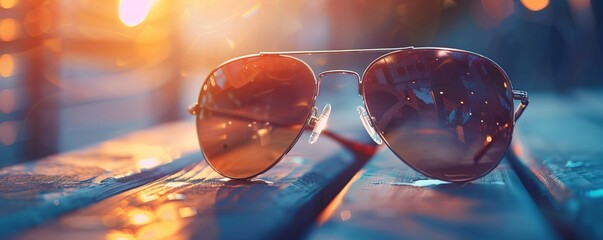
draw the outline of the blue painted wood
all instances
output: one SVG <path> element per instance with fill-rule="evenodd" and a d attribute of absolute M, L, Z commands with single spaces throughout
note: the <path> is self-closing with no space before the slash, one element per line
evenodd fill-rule
<path fill-rule="evenodd" d="M 557 236 L 540 213 L 514 172 L 505 160 L 494 170 L 483 178 L 467 183 L 448 183 L 438 180 L 428 179 L 405 165 L 388 149 L 384 149 L 374 156 L 369 162 L 334 202 L 325 211 L 315 227 L 306 235 L 310 239 L 555 239 Z"/>
<path fill-rule="evenodd" d="M 80 150 L 47 157 L 43 159 L 0 169 L 0 236 L 6 236 L 54 218 L 64 213 L 95 202 L 121 192 L 174 173 L 198 162 L 202 159 L 196 144 L 196 136 L 194 132 L 194 125 L 190 122 L 178 122 L 130 134 L 122 137 Z"/>
<path fill-rule="evenodd" d="M 330 120 L 329 129 L 360 141 L 350 141 L 326 131 L 314 146 L 307 143 L 308 133 L 304 134 L 284 159 L 272 169 L 250 181 L 230 180 L 217 174 L 203 161 L 191 169 L 185 169 L 172 175 L 114 196 L 72 213 L 67 214 L 46 225 L 22 233 L 19 237 L 25 239 L 76 239 L 89 238 L 128 239 L 135 238 L 150 239 L 163 237 L 176 238 L 198 238 L 255 239 L 296 237 L 300 235 L 374 152 L 374 147 L 362 143 L 370 140 L 356 116 L 355 105 L 361 105 L 357 93 L 357 79 L 344 78 L 339 81 L 330 80 L 323 90 L 328 90 L 332 87 L 342 90 L 342 95 L 324 95 L 340 100 L 331 102 L 334 110 Z M 180 145 L 197 144 L 196 137 L 178 137 L 185 132 L 195 134 L 194 125 L 176 130 L 166 130 L 156 135 L 166 139 L 166 144 Z M 318 98 L 316 106 L 323 107 L 327 99 Z M 185 158 L 188 153 L 180 156 Z"/>
<path fill-rule="evenodd" d="M 516 132 L 517 138 L 512 148 L 518 157 L 514 160 L 515 165 L 526 184 L 532 188 L 536 199 L 540 201 L 544 211 L 566 238 L 603 239 L 603 230 L 600 226 L 603 222 L 603 107 L 603 90 L 581 90 L 565 96 L 550 94 L 532 94 L 530 108 L 518 122 Z"/>
<path fill-rule="evenodd" d="M 322 137 L 319 145 L 310 145 L 301 140 L 283 160 L 272 169 L 250 181 L 227 179 L 217 174 L 204 162 L 189 170 L 184 170 L 164 179 L 109 198 L 89 207 L 64 216 L 49 224 L 30 231 L 20 237 L 24 239 L 43 239 L 115 238 L 119 236 L 144 239 L 162 237 L 181 238 L 265 239 L 294 237 L 300 235 L 365 162 L 369 155 L 362 156 L 353 154 L 331 139 Z M 308 134 L 304 134 L 302 139 L 307 139 Z"/>

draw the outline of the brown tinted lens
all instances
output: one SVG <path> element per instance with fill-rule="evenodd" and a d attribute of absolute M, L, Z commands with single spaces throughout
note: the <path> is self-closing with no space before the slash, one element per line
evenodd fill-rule
<path fill-rule="evenodd" d="M 240 59 L 223 65 L 210 74 L 202 87 L 199 100 L 200 110 L 197 119 L 197 128 L 200 145 L 209 164 L 221 174 L 233 178 L 249 178 L 261 173 L 276 163 L 291 147 L 301 133 L 313 106 L 316 86 L 312 71 L 302 62 L 293 58 L 282 56 L 256 56 Z"/>
<path fill-rule="evenodd" d="M 485 174 L 496 166 L 505 152 L 510 141 L 513 125 L 513 101 L 509 82 L 504 72 L 493 62 L 480 56 L 462 51 L 427 49 L 418 49 L 389 54 L 379 59 L 370 66 L 365 73 L 362 90 L 369 113 L 374 117 L 377 130 L 381 132 L 390 148 L 406 163 L 430 177 L 451 181 L 461 181 L 472 180 Z"/>

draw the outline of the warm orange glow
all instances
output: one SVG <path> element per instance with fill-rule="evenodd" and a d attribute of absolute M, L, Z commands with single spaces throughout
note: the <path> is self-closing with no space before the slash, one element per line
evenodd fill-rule
<path fill-rule="evenodd" d="M 1 142 L 5 145 L 12 145 L 15 141 L 17 134 L 17 125 L 13 123 L 7 122 L 3 122 L 1 123 L 0 124 L 0 142 Z"/>
<path fill-rule="evenodd" d="M 7 113 L 14 111 L 16 106 L 16 100 L 15 91 L 10 89 L 3 89 L 5 90 L 0 90 L 0 112 Z"/>
<path fill-rule="evenodd" d="M 23 24 L 25 29 L 30 36 L 38 36 L 42 34 L 47 33 L 51 28 L 53 21 L 52 15 L 50 11 L 43 7 L 38 7 L 26 14 Z"/>
<path fill-rule="evenodd" d="M 523 146 L 524 146 L 519 138 L 514 138 L 512 144 L 512 150 L 515 155 L 519 157 L 524 157 L 524 150 Z"/>
<path fill-rule="evenodd" d="M 48 49 L 55 52 L 61 52 L 62 48 L 62 39 L 58 37 L 57 38 L 53 38 L 47 39 L 44 40 L 44 46 Z"/>
<path fill-rule="evenodd" d="M 169 31 L 166 29 L 151 27 L 147 26 L 141 29 L 143 30 L 139 32 L 138 36 L 136 36 L 136 42 L 139 43 L 154 43 L 160 41 L 169 37 Z M 144 48 L 141 50 L 149 50 Z"/>
<path fill-rule="evenodd" d="M 358 180 L 364 171 L 365 170 L 361 170 L 357 172 L 341 191 L 321 213 L 318 217 L 317 221 L 319 225 L 321 225 L 325 223 L 325 222 L 329 220 L 336 209 L 341 205 L 343 201 L 343 197 L 346 195 L 349 190 L 349 189 L 354 182 Z M 349 214 L 350 218 L 351 216 L 351 211 Z"/>
<path fill-rule="evenodd" d="M 138 161 L 137 161 L 136 165 L 138 169 L 144 170 L 145 169 L 150 169 L 159 165 L 160 163 L 159 159 L 158 159 L 154 157 L 150 158 L 142 159 Z"/>
<path fill-rule="evenodd" d="M 261 6 L 261 3 L 256 3 L 256 4 L 242 14 L 241 15 L 242 18 L 249 18 L 257 14 L 258 13 Z"/>
<path fill-rule="evenodd" d="M 8 9 L 14 7 L 18 2 L 18 0 L 0 0 L 0 6 L 3 8 Z"/>
<path fill-rule="evenodd" d="M 18 22 L 13 19 L 8 18 L 10 19 L 5 19 L 0 21 L 0 39 L 3 41 L 11 41 L 15 39 L 17 37 L 18 33 Z"/>
<path fill-rule="evenodd" d="M 149 13 L 154 2 L 154 0 L 120 0 L 118 12 L 119 12 L 119 17 L 123 24 L 129 27 L 134 27 L 140 24 L 145 20 Z"/>
<path fill-rule="evenodd" d="M 183 207 L 178 210 L 180 216 L 183 218 L 191 217 L 196 215 L 197 213 L 196 209 L 191 207 Z"/>
<path fill-rule="evenodd" d="M 0 76 L 4 77 L 8 77 L 12 76 L 14 72 L 15 66 L 14 60 L 12 56 L 8 54 L 5 54 L 0 56 Z"/>
<path fill-rule="evenodd" d="M 110 232 L 106 235 L 106 239 L 109 240 L 135 240 L 136 238 L 132 235 L 128 233 L 116 231 L 112 231 L 114 232 Z"/>
<path fill-rule="evenodd" d="M 174 234 L 178 233 L 182 227 L 182 223 L 175 221 L 169 221 L 167 222 L 158 222 L 147 225 L 141 228 L 136 234 L 137 239 L 144 239 L 148 240 L 161 239 L 172 239 Z"/>
<path fill-rule="evenodd" d="M 231 49 L 234 49 L 236 47 L 236 43 L 235 41 L 228 38 L 227 37 L 226 41 L 228 45 Z"/>
<path fill-rule="evenodd" d="M 159 197 L 159 195 L 155 194 L 147 194 L 143 193 L 139 195 L 138 198 L 140 201 L 145 203 L 153 201 L 158 199 Z"/>
<path fill-rule="evenodd" d="M 521 0 L 521 3 L 528 9 L 532 11 L 539 11 L 545 8 L 549 5 L 549 0 Z"/>
<path fill-rule="evenodd" d="M 131 223 L 138 226 L 147 224 L 155 220 L 155 217 L 153 213 L 149 211 L 138 209 L 134 209 L 128 213 L 129 219 Z"/>
<path fill-rule="evenodd" d="M 491 143 L 493 139 L 492 138 L 490 135 L 487 135 L 486 140 L 486 142 L 490 143 L 490 141 Z"/>
<path fill-rule="evenodd" d="M 156 209 L 155 213 L 158 218 L 163 221 L 175 221 L 179 219 L 178 217 L 177 210 L 177 205 L 173 203 L 167 203 L 160 206 Z"/>
<path fill-rule="evenodd" d="M 185 195 L 177 193 L 167 194 L 167 199 L 173 201 L 184 200 L 186 199 Z"/>
<path fill-rule="evenodd" d="M 192 183 L 186 182 L 169 182 L 165 184 L 165 187 L 172 188 L 177 188 L 191 184 Z"/>

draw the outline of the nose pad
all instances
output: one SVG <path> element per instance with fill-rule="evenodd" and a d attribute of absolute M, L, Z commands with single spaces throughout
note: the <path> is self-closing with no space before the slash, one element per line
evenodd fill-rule
<path fill-rule="evenodd" d="M 331 106 L 330 104 L 326 104 L 322 111 L 320 115 L 318 116 L 315 115 L 316 111 L 314 111 L 314 116 L 312 116 L 310 120 L 310 124 L 314 126 L 313 130 L 308 141 L 308 143 L 313 144 L 317 141 L 320 135 L 327 125 L 328 119 L 330 115 L 331 110 Z"/>
<path fill-rule="evenodd" d="M 364 107 L 358 105 L 357 109 L 361 121 L 365 129 L 374 142 L 380 145 L 384 142 L 382 140 L 381 138 L 375 129 L 371 126 L 369 117 Z"/>

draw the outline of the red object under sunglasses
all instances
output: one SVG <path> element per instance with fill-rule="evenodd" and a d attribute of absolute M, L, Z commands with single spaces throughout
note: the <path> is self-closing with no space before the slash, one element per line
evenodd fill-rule
<path fill-rule="evenodd" d="M 514 90 L 506 74 L 495 62 L 478 54 L 462 50 L 443 48 L 409 48 L 400 48 L 317 51 L 269 52 L 236 58 L 223 63 L 210 73 L 203 83 L 197 103 L 189 108 L 189 112 L 195 115 L 200 146 L 209 165 L 219 173 L 229 178 L 244 179 L 253 177 L 266 171 L 279 162 L 292 147 L 307 126 L 314 128 L 308 142 L 314 143 L 326 125 L 331 106 L 327 105 L 319 115 L 315 103 L 321 78 L 329 73 L 348 73 L 358 77 L 359 91 L 365 106 L 358 106 L 359 116 L 367 132 L 377 144 L 385 143 L 400 159 L 416 170 L 431 178 L 456 182 L 473 180 L 486 174 L 499 164 L 511 141 L 514 125 L 528 104 L 527 92 Z M 356 72 L 345 70 L 326 71 L 316 75 L 306 63 L 293 56 L 315 54 L 362 53 L 387 52 L 368 65 L 362 77 Z M 521 100 L 519 105 L 514 111 L 514 100 Z"/>

